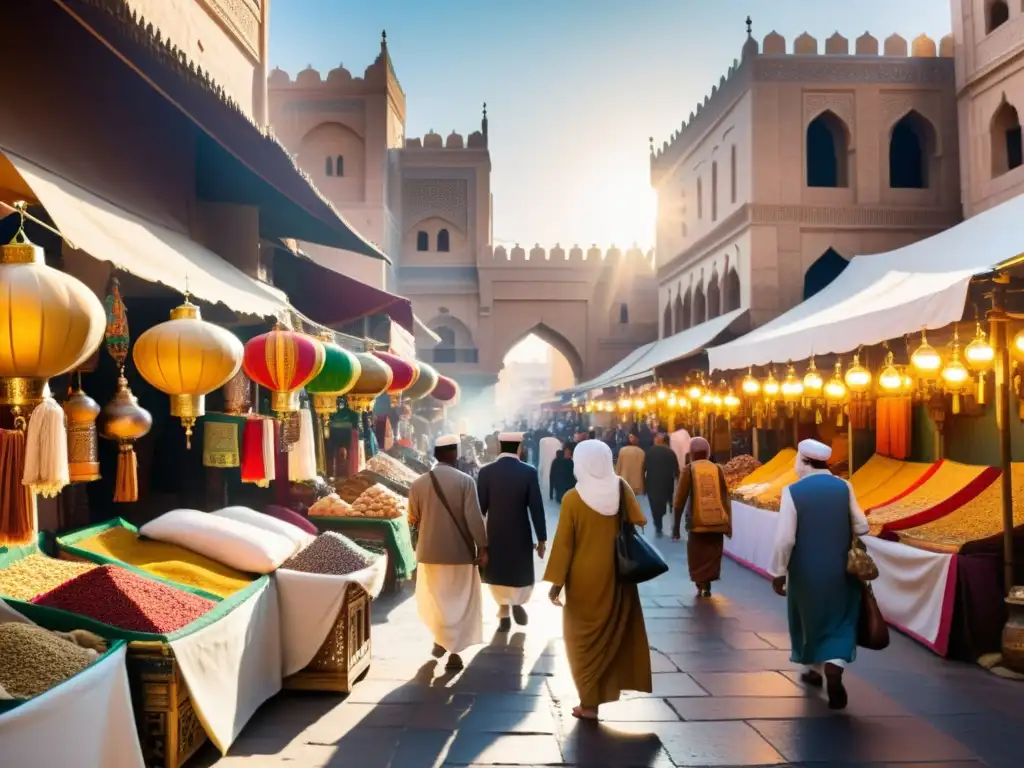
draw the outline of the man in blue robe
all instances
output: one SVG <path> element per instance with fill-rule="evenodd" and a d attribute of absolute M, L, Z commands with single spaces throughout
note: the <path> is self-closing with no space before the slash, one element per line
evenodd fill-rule
<path fill-rule="evenodd" d="M 805 666 L 801 679 L 810 686 L 826 687 L 830 709 L 844 709 L 847 704 L 847 694 L 842 679 L 845 666 L 855 659 L 861 588 L 858 578 L 847 573 L 847 559 L 853 537 L 868 533 L 869 525 L 848 482 L 831 474 L 827 462 L 832 453 L 830 448 L 815 440 L 806 440 L 799 443 L 796 470 L 800 480 L 783 490 L 771 568 L 774 592 L 787 597 L 792 661 Z"/>
<path fill-rule="evenodd" d="M 530 600 L 535 580 L 533 553 L 542 560 L 546 550 L 546 520 L 537 469 L 521 460 L 523 433 L 503 433 L 499 436 L 500 452 L 498 459 L 480 470 L 478 478 L 478 490 L 481 510 L 486 520 L 488 536 L 493 538 L 487 566 L 482 569 L 482 581 L 489 585 L 492 595 L 499 606 L 499 631 L 506 632 L 511 628 L 510 613 L 520 627 L 527 624 L 528 616 L 523 606 Z"/>

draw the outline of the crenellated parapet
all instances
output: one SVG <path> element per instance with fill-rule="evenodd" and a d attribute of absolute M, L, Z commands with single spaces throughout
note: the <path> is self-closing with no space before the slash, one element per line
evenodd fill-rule
<path fill-rule="evenodd" d="M 615 266 L 625 266 L 648 271 L 653 275 L 655 268 L 655 255 L 653 249 L 645 252 L 635 245 L 628 249 L 623 250 L 613 245 L 603 250 L 595 245 L 585 249 L 577 245 L 567 249 L 557 243 L 550 249 L 546 249 L 537 244 L 528 249 L 517 243 L 510 248 L 503 245 L 489 246 L 480 266 L 489 261 L 496 266 L 553 267 L 573 267 L 600 270 Z"/>
<path fill-rule="evenodd" d="M 423 137 L 406 138 L 405 148 L 409 150 L 450 150 L 473 149 L 486 149 L 488 145 L 488 127 L 487 104 L 483 104 L 480 130 L 472 132 L 466 137 L 454 130 L 444 138 L 432 129 Z"/>
<path fill-rule="evenodd" d="M 873 80 L 916 84 L 951 77 L 955 43 L 951 34 L 937 41 L 923 34 L 910 41 L 895 33 L 880 41 L 867 32 L 851 41 L 837 32 L 821 42 L 805 32 L 788 43 L 782 35 L 772 30 L 760 43 L 751 34 L 748 18 L 748 36 L 742 50 L 742 58 L 735 61 L 675 131 L 658 147 L 650 139 L 651 184 L 658 185 L 663 175 L 671 170 L 689 147 L 693 146 L 755 82 L 869 82 Z"/>

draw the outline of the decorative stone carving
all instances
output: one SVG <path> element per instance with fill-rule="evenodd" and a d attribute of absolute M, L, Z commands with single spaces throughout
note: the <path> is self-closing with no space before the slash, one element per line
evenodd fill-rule
<path fill-rule="evenodd" d="M 403 217 L 407 224 L 434 217 L 444 218 L 460 228 L 464 233 L 467 229 L 468 213 L 468 182 L 464 179 L 407 179 L 403 186 Z"/>
<path fill-rule="evenodd" d="M 364 112 L 366 103 L 360 99 L 326 99 L 324 100 L 312 100 L 286 101 L 281 110 L 286 114 L 296 115 L 304 114 L 353 113 Z"/>
<path fill-rule="evenodd" d="M 205 6 L 208 12 L 221 22 L 227 29 L 242 45 L 248 54 L 256 60 L 260 61 L 260 35 L 261 13 L 259 0 L 200 0 L 201 5 Z"/>
<path fill-rule="evenodd" d="M 772 57 L 759 57 L 754 63 L 754 77 L 756 81 L 767 82 L 873 83 L 919 85 L 946 85 L 954 83 L 954 74 L 951 62 L 941 59 L 909 59 L 903 62 L 818 57 L 814 58 Z"/>
<path fill-rule="evenodd" d="M 818 93 L 810 92 L 804 94 L 804 126 L 808 124 L 824 111 L 831 111 L 845 123 L 852 140 L 855 120 L 854 94 L 850 92 L 829 93 Z"/>

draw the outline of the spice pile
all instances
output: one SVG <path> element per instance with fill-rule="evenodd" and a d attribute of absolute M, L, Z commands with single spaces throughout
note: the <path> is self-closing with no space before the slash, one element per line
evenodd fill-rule
<path fill-rule="evenodd" d="M 32 554 L 10 564 L 7 568 L 0 569 L 0 594 L 11 598 L 28 602 L 42 594 L 48 592 L 78 576 L 92 570 L 96 567 L 93 563 L 76 562 L 54 559 L 41 554 Z"/>
<path fill-rule="evenodd" d="M 901 526 L 899 521 L 926 512 L 936 514 L 936 508 L 981 477 L 986 468 L 981 466 L 963 464 L 947 460 L 942 462 L 936 471 L 919 485 L 905 495 L 869 511 L 868 518 L 872 535 L 877 535 L 886 524 L 892 529 L 897 531 Z M 979 493 L 984 488 L 979 488 L 975 493 Z"/>
<path fill-rule="evenodd" d="M 369 488 L 375 484 L 375 481 L 371 478 L 361 474 L 356 474 L 344 480 L 341 484 L 337 486 L 336 493 L 341 499 L 350 504 L 355 502 L 357 498 Z"/>
<path fill-rule="evenodd" d="M 372 518 L 391 519 L 406 516 L 409 501 L 385 487 L 378 484 L 369 488 L 358 497 L 352 505 L 353 516 Z"/>
<path fill-rule="evenodd" d="M 367 461 L 367 468 L 379 475 L 394 482 L 407 486 L 416 480 L 419 474 L 401 462 L 383 453 L 379 453 Z"/>
<path fill-rule="evenodd" d="M 353 517 L 352 505 L 342 499 L 336 494 L 331 494 L 321 499 L 320 499 L 309 508 L 309 515 L 313 517 Z"/>
<path fill-rule="evenodd" d="M 741 481 L 761 466 L 761 463 L 751 455 L 739 455 L 731 459 L 722 467 L 728 486 L 730 490 L 738 486 Z"/>
<path fill-rule="evenodd" d="M 347 575 L 371 566 L 379 556 L 364 549 L 348 538 L 338 533 L 329 531 L 321 534 L 312 544 L 283 564 L 283 569 L 315 574 L 336 575 Z"/>
<path fill-rule="evenodd" d="M 174 632 L 191 623 L 215 607 L 214 602 L 136 574 L 118 566 L 107 565 L 96 568 L 37 598 L 33 602 L 39 605 L 72 612 L 120 629 L 143 633 L 166 634 Z"/>
<path fill-rule="evenodd" d="M 127 528 L 115 527 L 84 541 L 77 543 L 74 547 L 131 565 L 161 578 L 205 591 L 226 598 L 249 586 L 254 579 L 241 572 L 179 546 L 142 538 Z"/>
<path fill-rule="evenodd" d="M 6 690 L 9 696 L 15 699 L 28 699 L 43 693 L 79 673 L 98 658 L 97 652 L 82 647 L 38 626 L 20 622 L 0 622 L 0 689 Z"/>

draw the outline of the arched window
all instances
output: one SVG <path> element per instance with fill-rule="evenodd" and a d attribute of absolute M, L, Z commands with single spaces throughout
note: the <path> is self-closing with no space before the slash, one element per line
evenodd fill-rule
<path fill-rule="evenodd" d="M 697 218 L 702 220 L 703 210 L 702 183 L 702 179 L 698 177 L 696 184 L 697 210 Z"/>
<path fill-rule="evenodd" d="M 934 132 L 930 123 L 917 112 L 912 110 L 895 124 L 890 137 L 889 158 L 890 188 L 926 189 L 930 186 L 929 171 L 930 158 L 933 154 Z"/>
<path fill-rule="evenodd" d="M 990 0 L 988 4 L 986 15 L 986 33 L 990 33 L 1008 21 L 1009 15 L 1009 11 L 1008 4 L 1003 0 Z"/>
<path fill-rule="evenodd" d="M 734 268 L 730 268 L 725 278 L 723 288 L 723 309 L 725 313 L 734 311 L 740 308 L 741 301 L 740 294 L 740 283 L 738 274 Z"/>
<path fill-rule="evenodd" d="M 663 315 L 663 329 L 662 338 L 673 335 L 672 301 L 670 300 L 666 305 Z"/>
<path fill-rule="evenodd" d="M 344 162 L 344 158 L 341 154 L 335 157 L 335 176 L 340 177 L 345 177 Z"/>
<path fill-rule="evenodd" d="M 438 231 L 437 240 L 437 252 L 450 252 L 450 235 L 448 229 L 442 229 Z"/>
<path fill-rule="evenodd" d="M 732 144 L 730 152 L 730 199 L 731 203 L 735 204 L 737 200 L 737 153 L 736 146 Z"/>
<path fill-rule="evenodd" d="M 325 160 L 325 175 L 329 177 L 334 176 L 334 161 L 332 157 L 327 157 Z"/>
<path fill-rule="evenodd" d="M 807 299 L 824 289 L 844 271 L 849 263 L 843 256 L 830 247 L 806 271 L 804 278 L 803 299 Z"/>
<path fill-rule="evenodd" d="M 629 318 L 628 305 L 625 303 L 620 303 L 620 324 L 629 324 Z"/>
<path fill-rule="evenodd" d="M 712 221 L 717 221 L 718 178 L 718 171 L 717 162 L 712 162 L 711 181 L 711 217 Z"/>
<path fill-rule="evenodd" d="M 1024 161 L 1024 151 L 1022 151 L 1022 132 L 1017 111 L 1013 105 L 1004 100 L 994 114 L 990 126 L 990 140 L 992 159 L 992 176 L 996 177 L 1021 166 Z"/>
<path fill-rule="evenodd" d="M 692 323 L 692 327 L 704 323 L 707 318 L 707 305 L 703 285 L 699 285 L 694 295 Z"/>
<path fill-rule="evenodd" d="M 830 111 L 825 111 L 814 119 L 807 127 L 805 153 L 807 187 L 838 188 L 848 186 L 848 161 L 849 143 L 847 127 L 840 118 Z"/>
<path fill-rule="evenodd" d="M 421 230 L 417 232 L 416 246 L 417 252 L 425 252 L 429 251 L 429 237 L 427 232 Z"/>
<path fill-rule="evenodd" d="M 717 272 L 713 276 L 708 286 L 707 301 L 707 319 L 712 319 L 718 317 L 721 313 L 721 297 L 720 284 Z"/>
<path fill-rule="evenodd" d="M 688 327 L 690 294 L 688 289 L 686 296 L 686 302 L 685 307 L 681 294 L 677 294 L 673 308 L 674 314 L 673 333 L 677 333 Z"/>

